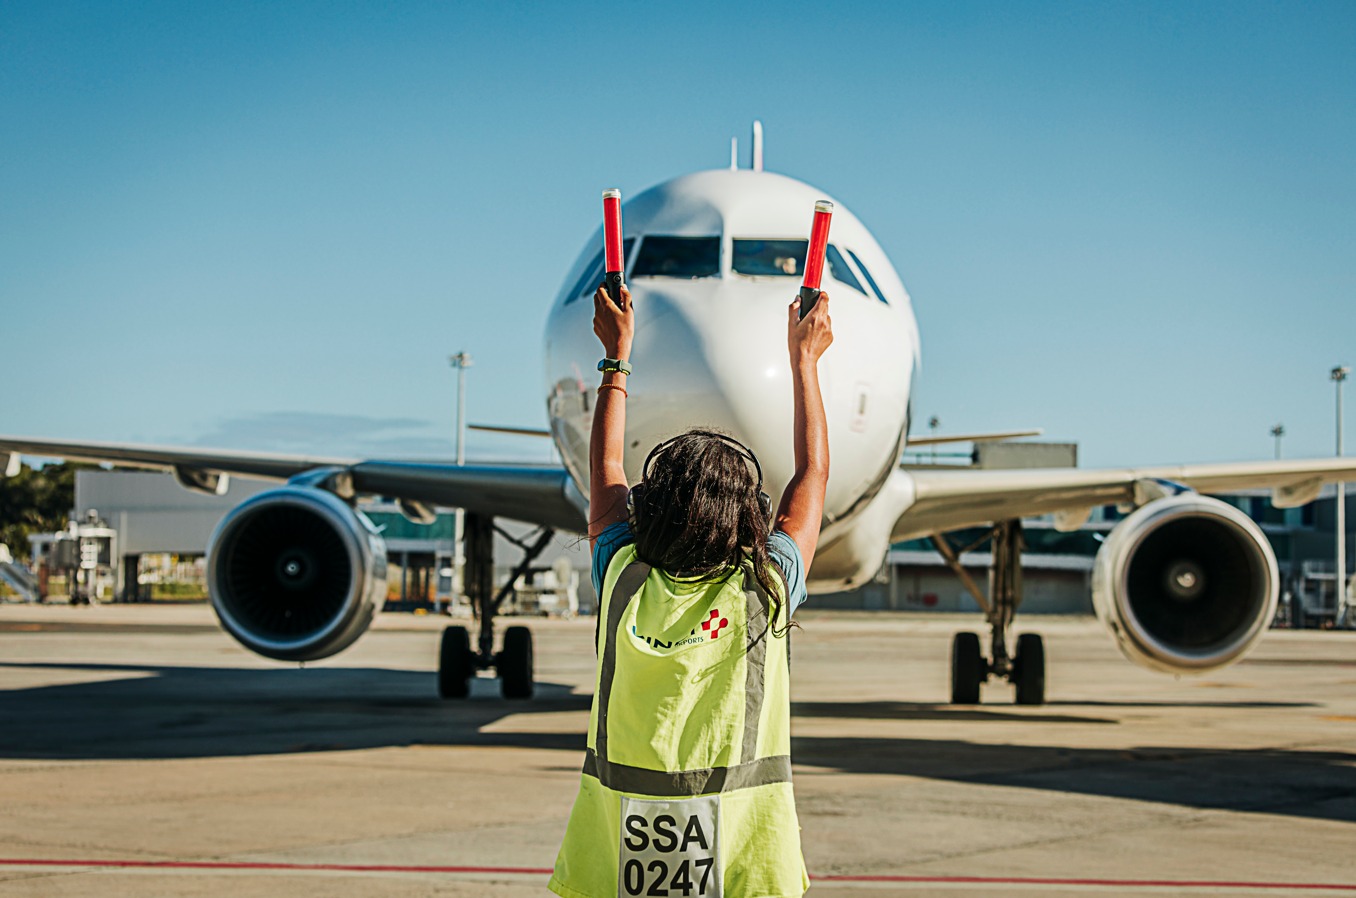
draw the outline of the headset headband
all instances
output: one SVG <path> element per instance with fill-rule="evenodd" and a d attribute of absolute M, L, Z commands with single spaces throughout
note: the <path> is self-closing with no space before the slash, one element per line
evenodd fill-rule
<path fill-rule="evenodd" d="M 754 454 L 749 448 L 733 437 L 715 432 L 703 431 L 703 435 L 715 438 L 732 447 L 753 465 L 757 477 L 756 492 L 763 493 L 763 475 L 760 464 Z M 692 434 L 688 432 L 668 439 L 655 446 L 648 455 L 642 468 L 642 480 L 648 479 L 650 469 L 654 459 L 675 442 Z"/>
<path fill-rule="evenodd" d="M 697 431 L 702 435 L 715 438 L 729 446 L 753 465 L 757 478 L 755 489 L 760 510 L 765 520 L 769 519 L 772 513 L 770 496 L 764 489 L 761 466 L 756 457 L 749 448 L 734 438 L 727 435 L 709 431 Z M 642 483 L 628 491 L 627 500 L 628 514 L 632 517 L 633 527 L 635 518 L 637 492 L 648 478 L 653 461 L 676 441 L 694 433 L 690 431 L 664 441 L 652 449 L 642 467 Z"/>

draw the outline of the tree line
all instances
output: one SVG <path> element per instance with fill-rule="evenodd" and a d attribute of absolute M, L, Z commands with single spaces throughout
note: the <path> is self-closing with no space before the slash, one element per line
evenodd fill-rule
<path fill-rule="evenodd" d="M 30 551 L 28 536 L 34 533 L 53 532 L 65 529 L 74 506 L 74 492 L 75 470 L 88 466 L 63 462 L 36 468 L 24 466 L 16 476 L 9 478 L 0 477 L 0 543 L 6 544 L 16 559 L 27 561 Z"/>

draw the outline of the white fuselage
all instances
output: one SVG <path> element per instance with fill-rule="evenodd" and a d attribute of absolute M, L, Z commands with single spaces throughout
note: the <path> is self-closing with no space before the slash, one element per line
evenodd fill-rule
<path fill-rule="evenodd" d="M 641 193 L 623 205 L 623 234 L 628 240 L 627 279 L 637 317 L 627 413 L 625 468 L 630 482 L 639 481 L 645 455 L 660 441 L 696 426 L 709 427 L 737 437 L 758 455 L 774 506 L 793 473 L 791 384 L 787 350 L 787 308 L 800 286 L 800 262 L 784 258 L 785 241 L 806 241 L 815 200 L 833 198 L 797 180 L 763 171 L 715 170 L 679 177 Z M 918 357 L 918 335 L 909 297 L 895 270 L 868 230 L 840 204 L 836 204 L 830 235 L 831 255 L 822 286 L 830 295 L 835 342 L 819 364 L 829 430 L 831 466 L 821 547 L 809 578 L 816 592 L 858 585 L 874 574 L 882 561 L 891 524 L 870 513 L 870 505 L 897 462 L 907 430 L 911 382 Z M 588 491 L 588 448 L 601 348 L 592 331 L 592 294 L 601 279 L 601 230 L 585 246 L 552 305 L 545 332 L 548 416 L 561 459 L 585 496 Z M 700 238 L 681 242 L 647 238 Z"/>

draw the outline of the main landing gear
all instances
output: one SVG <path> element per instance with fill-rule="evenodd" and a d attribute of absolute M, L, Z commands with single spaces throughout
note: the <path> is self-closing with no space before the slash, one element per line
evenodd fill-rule
<path fill-rule="evenodd" d="M 467 513 L 465 517 L 465 548 L 464 591 L 471 602 L 473 614 L 479 625 L 478 647 L 473 651 L 467 627 L 452 625 L 445 628 L 440 645 L 438 679 L 439 693 L 442 698 L 465 698 L 469 692 L 470 681 L 479 670 L 497 670 L 503 696 L 509 699 L 528 699 L 534 691 L 532 634 L 525 625 L 506 628 L 500 652 L 494 653 L 494 619 L 508 597 L 513 594 L 515 580 L 526 572 L 549 543 L 555 531 L 544 527 L 532 542 L 520 541 L 494 526 L 492 516 Z M 508 581 L 496 594 L 494 588 L 493 540 L 496 531 L 524 550 L 524 557 L 510 575 Z"/>
<path fill-rule="evenodd" d="M 934 534 L 932 541 L 946 562 L 983 609 L 990 628 L 990 657 L 983 656 L 980 638 L 976 633 L 958 633 L 953 638 L 951 658 L 951 704 L 979 704 L 981 684 L 991 677 L 1006 679 L 1015 686 L 1015 702 L 1020 705 L 1039 705 L 1045 701 L 1045 657 L 1042 637 L 1032 633 L 1021 634 L 1016 640 L 1015 654 L 1009 654 L 1013 620 L 1022 598 L 1021 558 L 1022 532 L 1020 519 L 998 522 L 979 542 L 958 551 L 942 534 Z M 989 595 L 985 596 L 961 565 L 959 555 L 977 548 L 986 541 L 991 543 L 993 558 L 989 579 Z"/>

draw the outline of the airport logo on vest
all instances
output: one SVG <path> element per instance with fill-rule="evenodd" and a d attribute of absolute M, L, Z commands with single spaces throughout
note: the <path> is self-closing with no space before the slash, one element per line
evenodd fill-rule
<path fill-rule="evenodd" d="M 700 627 L 706 635 L 697 637 L 695 628 L 689 632 L 689 636 L 677 640 L 669 641 L 662 640 L 656 637 L 639 634 L 634 623 L 630 627 L 631 636 L 646 643 L 655 649 L 668 650 L 677 647 L 705 643 L 718 638 L 720 631 L 729 626 L 728 619 L 720 616 L 718 609 L 714 609 L 709 612 L 709 617 L 701 623 Z"/>

